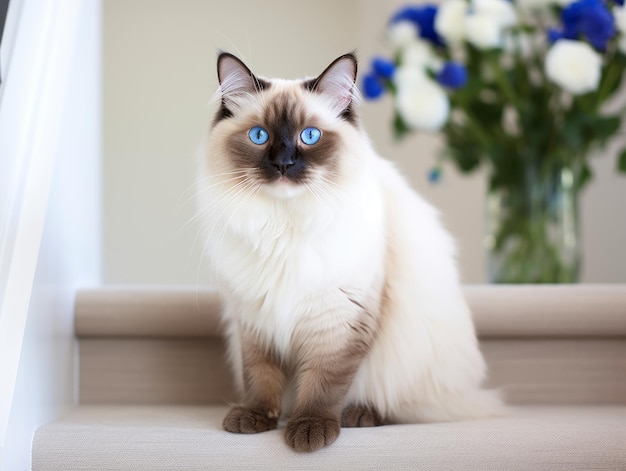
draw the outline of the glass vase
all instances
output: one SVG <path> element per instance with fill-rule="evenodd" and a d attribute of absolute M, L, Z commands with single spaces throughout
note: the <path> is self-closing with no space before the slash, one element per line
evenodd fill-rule
<path fill-rule="evenodd" d="M 487 197 L 486 219 L 487 225 L 485 244 L 488 254 L 488 277 L 490 283 L 573 283 L 578 281 L 580 265 L 580 245 L 578 211 L 578 194 L 572 169 L 558 165 L 539 171 L 529 168 L 507 185 L 492 185 Z"/>

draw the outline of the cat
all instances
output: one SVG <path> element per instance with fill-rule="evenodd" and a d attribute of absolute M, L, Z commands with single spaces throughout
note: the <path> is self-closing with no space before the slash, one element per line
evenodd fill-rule
<path fill-rule="evenodd" d="M 229 410 L 222 424 L 226 431 L 238 433 L 257 433 L 277 428 L 280 416 L 286 416 L 285 442 L 297 451 L 313 451 L 334 442 L 343 427 L 469 419 L 497 414 L 502 405 L 496 392 L 480 388 L 487 371 L 457 275 L 454 241 L 439 222 L 437 211 L 412 190 L 393 165 L 376 154 L 358 118 L 357 61 L 352 53 L 337 58 L 317 78 L 298 80 L 269 79 L 258 77 L 236 56 L 222 51 L 217 60 L 220 105 L 206 138 L 202 156 L 203 174 L 199 214 L 207 228 L 205 250 L 223 298 L 229 357 L 243 401 Z"/>

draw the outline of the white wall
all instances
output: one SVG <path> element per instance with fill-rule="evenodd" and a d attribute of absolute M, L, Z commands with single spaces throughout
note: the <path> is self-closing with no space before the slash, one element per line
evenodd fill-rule
<path fill-rule="evenodd" d="M 108 0 L 104 6 L 104 281 L 108 283 L 202 283 L 206 278 L 198 265 L 203 242 L 196 238 L 198 226 L 186 223 L 193 215 L 192 185 L 195 171 L 194 151 L 212 116 L 207 102 L 217 87 L 215 72 L 215 50 L 220 48 L 237 53 L 261 75 L 293 77 L 317 74 L 337 55 L 357 48 L 363 70 L 372 54 L 387 52 L 383 46 L 383 28 L 391 13 L 406 1 L 400 0 L 322 0 L 315 2 L 296 0 L 231 0 L 227 2 L 144 0 Z M 391 105 L 385 100 L 366 104 L 363 111 L 365 125 L 380 153 L 395 161 L 419 191 L 441 210 L 444 222 L 460 243 L 462 278 L 467 282 L 485 281 L 483 240 L 485 183 L 483 175 L 461 176 L 450 170 L 438 185 L 430 185 L 425 177 L 441 144 L 436 135 L 413 136 L 399 145 L 393 142 L 390 130 Z M 626 181 L 614 173 L 615 158 L 599 158 L 594 162 L 597 178 L 582 199 L 584 258 L 583 282 L 626 282 L 626 252 L 621 241 L 626 240 L 626 218 L 622 217 L 626 193 Z"/>
<path fill-rule="evenodd" d="M 4 448 L 0 461 L 0 470 L 19 471 L 30 469 L 30 448 L 33 431 L 40 425 L 54 419 L 76 401 L 75 342 L 73 332 L 73 306 L 76 286 L 98 284 L 100 280 L 100 176 L 101 120 L 100 97 L 101 74 L 100 65 L 101 14 L 99 1 L 87 0 L 75 2 L 57 2 L 57 9 L 79 13 L 75 23 L 72 18 L 61 18 L 56 27 L 71 28 L 77 25 L 76 40 L 72 42 L 74 51 L 69 53 L 69 80 L 66 84 L 64 103 L 58 108 L 59 113 L 47 117 L 59 124 L 60 133 L 53 147 L 43 150 L 55 162 L 40 245 L 33 246 L 32 250 L 39 254 L 31 293 Z M 52 83 L 57 83 L 58 78 L 54 72 L 46 77 Z M 31 158 L 36 161 L 42 156 L 34 153 Z M 32 5 L 38 1 L 23 0 Z M 63 63 L 57 63 L 56 68 L 62 68 Z M 34 9 L 46 10 L 40 5 Z"/>

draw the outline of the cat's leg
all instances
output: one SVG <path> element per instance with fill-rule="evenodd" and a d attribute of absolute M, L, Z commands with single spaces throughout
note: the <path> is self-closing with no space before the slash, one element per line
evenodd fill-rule
<path fill-rule="evenodd" d="M 378 426 L 383 424 L 382 418 L 378 412 L 374 407 L 355 404 L 344 406 L 341 417 L 341 427 L 369 427 Z"/>
<path fill-rule="evenodd" d="M 257 433 L 275 429 L 281 413 L 281 402 L 285 384 L 285 375 L 278 365 L 274 355 L 262 348 L 254 336 L 243 334 L 241 343 L 244 389 L 244 400 L 242 404 L 234 406 L 227 414 L 223 422 L 223 426 L 226 431 L 237 433 Z"/>
<path fill-rule="evenodd" d="M 297 367 L 297 385 L 294 411 L 287 425 L 285 435 L 286 441 L 294 450 L 311 452 L 334 442 L 339 435 L 344 401 L 356 373 L 364 357 L 370 349 L 375 333 L 375 320 L 368 314 L 363 312 L 348 325 L 319 332 L 307 331 L 306 348 L 302 348 Z"/>

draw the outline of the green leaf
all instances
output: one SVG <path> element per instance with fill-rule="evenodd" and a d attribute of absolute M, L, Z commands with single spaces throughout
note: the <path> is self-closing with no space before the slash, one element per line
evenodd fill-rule
<path fill-rule="evenodd" d="M 591 170 L 591 169 L 587 163 L 584 163 L 580 174 L 578 179 L 577 186 L 580 189 L 584 188 L 589 181 L 593 178 L 593 174 Z"/>
<path fill-rule="evenodd" d="M 611 59 L 603 72 L 596 96 L 596 107 L 599 108 L 604 102 L 608 98 L 616 92 L 622 82 L 622 75 L 626 66 L 626 56 L 620 53 L 616 53 Z"/>
<path fill-rule="evenodd" d="M 444 130 L 446 137 L 446 141 L 445 156 L 454 162 L 459 171 L 465 173 L 469 173 L 478 167 L 480 160 L 484 155 L 484 149 L 481 145 L 475 134 L 465 126 L 456 124 L 449 122 L 446 126 Z"/>
<path fill-rule="evenodd" d="M 618 171 L 622 173 L 626 174 L 626 149 L 624 149 L 621 153 L 618 159 Z"/>
<path fill-rule="evenodd" d="M 471 149 L 458 149 L 451 153 L 454 160 L 459 170 L 464 173 L 469 173 L 476 169 L 480 163 L 478 149 Z"/>
<path fill-rule="evenodd" d="M 610 117 L 598 117 L 592 127 L 595 135 L 594 137 L 599 141 L 602 147 L 610 137 L 611 138 L 618 130 L 620 126 L 621 122 L 621 118 L 617 116 L 612 116 Z"/>
<path fill-rule="evenodd" d="M 398 112 L 396 112 L 394 116 L 393 122 L 393 126 L 394 136 L 397 140 L 400 140 L 412 131 L 406 124 Z"/>

